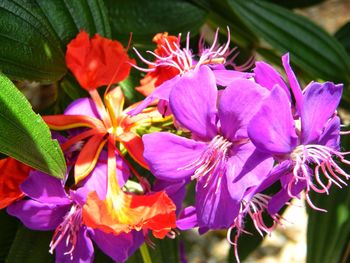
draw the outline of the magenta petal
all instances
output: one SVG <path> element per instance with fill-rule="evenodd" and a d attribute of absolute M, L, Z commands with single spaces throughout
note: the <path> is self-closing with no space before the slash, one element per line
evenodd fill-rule
<path fill-rule="evenodd" d="M 89 263 L 93 262 L 94 256 L 94 250 L 92 242 L 85 227 L 81 227 L 77 234 L 77 238 L 75 247 L 71 258 L 71 254 L 64 254 L 69 251 L 71 247 L 70 244 L 66 246 L 65 238 L 59 243 L 55 250 L 56 263 Z"/>
<path fill-rule="evenodd" d="M 154 101 L 158 99 L 160 100 L 169 101 L 169 95 L 171 91 L 177 83 L 181 78 L 181 77 L 177 75 L 173 78 L 163 83 L 159 86 L 149 95 L 135 108 L 132 110 L 128 112 L 128 114 L 133 116 L 138 114 L 148 106 Z"/>
<path fill-rule="evenodd" d="M 41 172 L 37 171 L 32 171 L 27 179 L 21 184 L 20 188 L 26 195 L 35 200 L 43 203 L 54 204 L 58 204 L 62 205 L 69 204 L 71 202 L 64 190 L 63 182 L 60 180 Z"/>
<path fill-rule="evenodd" d="M 247 138 L 247 126 L 250 120 L 259 109 L 264 97 L 269 94 L 268 90 L 260 86 L 249 80 L 241 79 L 236 79 L 222 92 L 220 96 L 219 109 L 218 113 L 221 125 L 221 131 L 225 138 L 227 138 L 232 141 L 238 139 Z"/>
<path fill-rule="evenodd" d="M 227 184 L 226 177 L 222 176 L 220 180 L 219 174 L 214 172 L 208 184 L 207 183 L 207 179 L 208 178 L 204 177 L 199 180 L 196 185 L 196 205 L 198 225 L 201 228 L 219 229 L 228 228 L 233 224 L 234 219 L 237 215 L 239 211 L 240 207 L 240 203 L 232 199 L 229 192 L 227 188 Z"/>
<path fill-rule="evenodd" d="M 336 85 L 330 82 L 322 83 L 312 83 L 305 88 L 303 104 L 301 112 L 302 143 L 305 144 L 311 143 L 318 139 L 321 134 L 326 126 L 328 120 L 333 116 L 340 101 L 342 94 L 343 85 Z"/>
<path fill-rule="evenodd" d="M 170 94 L 170 106 L 176 120 L 183 126 L 192 132 L 196 136 L 203 139 L 210 139 L 217 134 L 215 122 L 217 97 L 217 88 L 215 82 L 215 78 L 210 68 L 206 66 L 202 66 L 196 71 L 192 71 L 185 74 L 178 82 Z"/>
<path fill-rule="evenodd" d="M 189 169 L 186 167 L 195 161 L 201 154 L 206 147 L 206 144 L 165 132 L 156 132 L 158 133 L 147 134 L 142 137 L 145 146 L 144 157 L 149 166 L 151 171 L 158 179 L 169 180 L 175 180 L 177 181 L 183 179 L 188 178 L 193 174 L 194 170 L 193 168 Z"/>
<path fill-rule="evenodd" d="M 216 84 L 218 85 L 226 87 L 226 86 L 230 85 L 232 81 L 238 78 L 249 78 L 254 76 L 254 74 L 253 73 L 249 73 L 232 70 L 220 69 L 222 70 L 213 70 L 214 76 L 215 74 Z"/>
<path fill-rule="evenodd" d="M 282 56 L 282 60 L 283 66 L 285 70 L 291 89 L 295 100 L 297 111 L 298 109 L 298 113 L 300 113 L 303 101 L 303 97 L 301 88 L 295 75 L 290 65 L 289 58 L 289 53 L 286 53 L 286 54 Z"/>
<path fill-rule="evenodd" d="M 278 84 L 286 93 L 289 98 L 290 98 L 290 92 L 288 87 L 283 79 L 277 70 L 276 70 L 270 65 L 264 62 L 260 61 L 256 62 L 256 67 L 254 68 L 255 78 L 256 83 L 260 84 L 261 86 L 265 87 L 270 90 L 272 90 L 275 85 Z"/>
<path fill-rule="evenodd" d="M 181 230 L 188 230 L 198 226 L 197 220 L 197 216 L 196 209 L 194 206 L 188 206 L 190 207 L 186 207 L 181 213 L 178 220 L 176 222 L 176 226 Z"/>
<path fill-rule="evenodd" d="M 336 150 L 340 150 L 340 118 L 336 115 L 327 125 L 327 126 L 321 135 L 317 143 L 321 145 L 324 145 Z"/>
<path fill-rule="evenodd" d="M 226 174 L 228 186 L 228 189 L 232 199 L 240 202 L 243 198 L 247 189 L 251 187 L 258 187 L 261 183 L 267 179 L 268 175 L 272 168 L 274 163 L 273 158 L 269 158 L 269 156 L 265 153 L 258 151 L 251 142 L 244 144 L 234 148 L 232 155 L 227 162 Z"/>
<path fill-rule="evenodd" d="M 100 116 L 96 107 L 92 99 L 88 98 L 81 98 L 74 101 L 68 106 L 64 112 L 65 115 L 80 115 L 89 116 L 95 118 L 100 119 Z"/>
<path fill-rule="evenodd" d="M 65 215 L 70 209 L 70 205 L 66 205 L 60 206 L 58 205 L 41 203 L 34 200 L 21 200 L 10 205 L 7 209 L 7 211 L 10 215 L 15 216 L 20 219 L 23 224 L 27 227 L 34 230 L 54 230 L 62 221 Z"/>
<path fill-rule="evenodd" d="M 285 92 L 277 85 L 271 92 L 270 96 L 264 100 L 260 110 L 258 112 L 251 120 L 248 126 L 248 134 L 252 141 L 259 150 L 272 153 L 273 154 L 282 154 L 289 153 L 294 149 L 297 144 L 297 136 L 295 132 L 294 123 L 290 107 L 290 102 Z"/>

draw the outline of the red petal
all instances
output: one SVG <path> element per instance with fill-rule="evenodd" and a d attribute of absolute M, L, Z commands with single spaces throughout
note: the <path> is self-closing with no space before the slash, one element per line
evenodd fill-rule
<path fill-rule="evenodd" d="M 79 154 L 79 155 L 76 162 L 74 170 L 75 176 L 75 182 L 76 184 L 80 182 L 82 180 L 92 171 L 95 166 L 102 149 L 106 141 L 103 134 L 99 134 L 90 138 L 86 143 Z"/>
<path fill-rule="evenodd" d="M 81 115 L 51 115 L 47 116 L 42 117 L 46 123 L 51 129 L 56 130 L 65 130 L 73 128 L 81 127 L 85 127 L 96 128 L 100 130 L 104 130 L 104 126 L 102 122 L 98 119 L 92 117 Z"/>
<path fill-rule="evenodd" d="M 129 63 L 134 63 L 134 61 L 130 60 L 126 52 L 120 42 L 107 39 L 96 34 L 91 40 L 86 32 L 82 31 L 67 46 L 66 59 L 66 63 L 69 69 L 71 70 L 81 86 L 87 90 L 95 89 L 101 86 L 109 84 L 116 72 L 118 72 L 114 78 L 113 83 L 119 82 L 125 79 L 129 74 L 131 66 Z"/>
<path fill-rule="evenodd" d="M 28 177 L 29 173 L 32 169 L 28 166 L 19 162 L 12 158 L 8 158 L 0 160 L 0 209 L 4 208 L 16 200 L 24 196 L 24 195 L 20 189 L 20 184 Z"/>
<path fill-rule="evenodd" d="M 142 166 L 147 169 L 149 169 L 147 164 L 143 157 L 144 147 L 141 137 L 137 135 L 134 133 L 126 133 L 121 135 L 120 137 L 121 141 L 127 151 L 134 160 Z"/>

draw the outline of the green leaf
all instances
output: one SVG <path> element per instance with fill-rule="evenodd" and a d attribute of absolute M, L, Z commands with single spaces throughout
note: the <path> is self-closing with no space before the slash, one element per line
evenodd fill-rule
<path fill-rule="evenodd" d="M 338 40 L 345 48 L 350 55 L 350 22 L 348 22 L 339 29 L 335 34 L 335 36 Z"/>
<path fill-rule="evenodd" d="M 21 0 L 2 0 L 0 4 L 0 70 L 13 79 L 21 80 L 25 79 L 43 82 L 50 82 L 58 80 L 65 74 L 66 70 L 64 59 L 64 54 L 60 46 L 59 41 L 50 27 L 38 13 L 33 2 Z"/>
<path fill-rule="evenodd" d="M 333 185 L 333 188 L 328 195 L 320 195 L 312 194 L 311 197 L 314 204 L 319 207 L 327 210 L 328 212 L 324 213 L 309 209 L 309 214 L 307 236 L 307 263 L 322 262 L 332 263 L 345 262 L 350 262 L 343 259 L 343 253 L 349 243 L 350 235 L 350 189 L 346 188 L 340 189 Z"/>
<path fill-rule="evenodd" d="M 8 215 L 5 209 L 1 210 L 0 211 L 0 231 L 1 235 L 0 242 L 0 262 L 4 262 L 7 256 L 17 231 L 19 223 L 17 219 Z"/>
<path fill-rule="evenodd" d="M 49 244 L 51 239 L 52 234 L 49 232 L 43 232 L 33 231 L 26 228 L 23 226 L 19 228 L 19 229 L 14 240 L 7 258 L 5 262 L 8 263 L 43 263 L 54 262 L 54 257 L 48 253 L 49 248 Z"/>
<path fill-rule="evenodd" d="M 84 30 L 88 32 L 92 35 L 96 33 L 109 38 L 111 37 L 111 31 L 108 19 L 107 11 L 103 1 L 98 0 L 76 1 L 54 0 L 56 1 L 38 0 L 33 1 L 37 3 L 37 7 L 41 14 L 46 20 L 48 24 L 50 24 L 56 35 L 61 40 L 62 49 L 65 50 L 67 44 L 77 35 L 80 30 Z"/>
<path fill-rule="evenodd" d="M 33 112 L 29 103 L 26 99 L 17 89 L 11 81 L 4 75 L 0 73 L 0 152 L 10 156 L 39 170 L 62 179 L 66 171 L 65 159 L 58 143 L 56 140 L 51 140 L 51 134 L 48 127 L 44 122 L 41 117 Z"/>
<path fill-rule="evenodd" d="M 291 54 L 291 58 L 299 67 L 313 75 L 316 78 L 320 78 L 337 82 L 350 82 L 350 59 L 344 49 L 338 41 L 308 19 L 276 5 L 263 1 L 228 0 L 231 7 L 242 20 L 255 32 L 274 47 L 283 53 L 289 51 Z"/>
<path fill-rule="evenodd" d="M 318 4 L 324 1 L 325 0 L 292 0 L 294 1 L 286 0 L 268 0 L 266 1 L 270 2 L 289 8 L 299 8 L 306 7 Z"/>
<path fill-rule="evenodd" d="M 125 43 L 128 41 L 131 31 L 133 34 L 133 41 L 136 44 L 144 44 L 148 45 L 152 43 L 152 38 L 157 33 L 168 31 L 170 34 L 187 33 L 187 31 L 191 31 L 191 35 L 194 35 L 204 23 L 206 12 L 197 6 L 182 0 L 165 1 L 161 0 L 150 0 L 146 1 L 142 0 L 135 0 L 131 1 L 127 0 L 106 0 L 105 3 L 108 8 L 113 37 Z"/>

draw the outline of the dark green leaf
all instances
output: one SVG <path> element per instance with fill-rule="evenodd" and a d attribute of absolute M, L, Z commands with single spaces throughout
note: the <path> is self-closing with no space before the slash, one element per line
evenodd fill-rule
<path fill-rule="evenodd" d="M 324 1 L 324 0 L 287 0 L 266 0 L 266 1 L 275 3 L 276 4 L 289 8 L 299 8 L 306 7 L 318 4 Z"/>
<path fill-rule="evenodd" d="M 52 175 L 56 177 L 63 178 L 66 170 L 65 160 L 63 154 L 57 141 L 51 139 L 51 135 L 49 129 L 40 116 L 33 112 L 29 103 L 26 99 L 17 89 L 9 79 L 4 75 L 0 73 L 0 152 L 10 156 L 39 170 Z"/>
<path fill-rule="evenodd" d="M 7 256 L 17 231 L 19 223 L 17 219 L 8 215 L 5 209 L 1 210 L 0 211 L 0 231 L 1 235 L 0 242 L 0 262 L 4 262 Z"/>
<path fill-rule="evenodd" d="M 49 232 L 43 232 L 33 231 L 26 228 L 23 226 L 19 228 L 19 229 L 14 240 L 7 258 L 5 263 L 43 263 L 54 262 L 54 257 L 48 253 L 49 248 L 49 244 L 51 239 L 52 234 Z"/>
<path fill-rule="evenodd" d="M 35 8 L 35 3 L 30 1 L 11 0 L 4 0 L 0 2 L 0 70 L 13 79 L 21 80 L 25 79 L 43 82 L 51 82 L 60 79 L 66 71 L 64 59 L 64 54 L 60 46 L 59 41 L 50 27 L 38 13 Z"/>
<path fill-rule="evenodd" d="M 55 33 L 61 41 L 62 49 L 65 50 L 66 45 L 77 35 L 80 30 L 84 30 L 88 32 L 92 35 L 98 33 L 103 36 L 110 38 L 111 36 L 110 26 L 108 20 L 107 11 L 103 1 L 99 0 L 76 1 L 54 0 L 56 1 L 39 0 L 35 0 L 38 10 L 41 14 L 52 27 Z"/>
<path fill-rule="evenodd" d="M 350 22 L 348 22 L 338 30 L 335 34 L 335 36 L 339 41 L 345 48 L 350 55 Z"/>
<path fill-rule="evenodd" d="M 262 1 L 229 0 L 229 4 L 239 17 L 254 31 L 282 53 L 289 51 L 291 54 L 291 59 L 302 69 L 312 74 L 316 78 L 320 78 L 337 82 L 350 82 L 350 61 L 349 57 L 339 42 L 333 37 L 328 34 L 322 29 L 306 18 L 276 5 Z"/>
<path fill-rule="evenodd" d="M 327 214 L 309 209 L 309 215 L 307 237 L 307 263 L 322 262 L 332 263 L 345 262 L 350 262 L 342 260 L 344 256 L 343 253 L 349 243 L 350 237 L 350 189 L 339 189 L 334 186 L 328 195 L 317 195 L 315 194 L 311 195 L 312 200 L 315 205 L 328 211 Z"/>
<path fill-rule="evenodd" d="M 106 0 L 106 5 L 108 8 L 113 37 L 126 43 L 128 41 L 131 31 L 133 34 L 133 41 L 136 44 L 151 44 L 153 36 L 157 33 L 165 31 L 176 35 L 181 32 L 186 34 L 189 30 L 193 36 L 197 32 L 204 22 L 206 12 L 197 6 L 183 0 L 164 1 L 162 0 L 150 0 L 146 1 L 140 0 L 135 0 L 131 1 L 127 0 L 121 0 L 117 1 L 113 0 Z"/>

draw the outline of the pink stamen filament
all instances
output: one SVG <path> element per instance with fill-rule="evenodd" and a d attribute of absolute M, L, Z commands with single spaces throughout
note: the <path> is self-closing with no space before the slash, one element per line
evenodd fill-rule
<path fill-rule="evenodd" d="M 52 254 L 55 249 L 58 245 L 64 238 L 67 234 L 65 245 L 70 249 L 63 254 L 65 255 L 70 255 L 70 259 L 73 260 L 73 253 L 76 246 L 77 239 L 77 235 L 82 225 L 82 214 L 81 209 L 78 205 L 73 205 L 70 210 L 66 215 L 63 221 L 56 229 L 50 243 L 50 248 L 49 252 Z"/>

